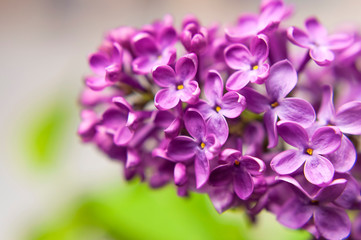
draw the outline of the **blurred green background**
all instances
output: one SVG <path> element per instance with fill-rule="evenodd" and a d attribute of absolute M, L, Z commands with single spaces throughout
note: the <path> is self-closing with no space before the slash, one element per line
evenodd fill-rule
<path fill-rule="evenodd" d="M 0 150 L 1 154 L 0 169 L 0 239 L 11 240 L 69 239 L 73 240 L 104 239 L 209 239 L 309 239 L 308 233 L 286 229 L 277 223 L 274 216 L 267 213 L 261 213 L 257 226 L 251 225 L 241 211 L 228 211 L 221 215 L 217 214 L 206 195 L 193 194 L 187 199 L 178 198 L 172 185 L 159 190 L 150 190 L 147 185 L 136 180 L 126 184 L 122 179 L 121 166 L 102 155 L 94 146 L 82 144 L 76 134 L 80 109 L 77 100 L 83 85 L 82 77 L 90 72 L 87 65 L 87 55 L 95 50 L 106 30 L 122 25 L 142 26 L 168 13 L 173 15 L 178 27 L 183 16 L 190 12 L 196 14 L 204 24 L 233 22 L 241 12 L 257 12 L 259 1 L 233 0 L 196 1 L 136 0 L 131 1 L 119 0 L 11 0 L 0 0 L 0 77 L 1 81 L 0 100 L 2 112 L 0 120 Z M 295 16 L 288 22 L 301 27 L 306 16 L 316 15 L 330 30 L 351 22 L 361 26 L 359 15 L 360 3 L 356 0 L 339 1 L 335 0 L 305 1 L 287 1 L 295 6 Z"/>

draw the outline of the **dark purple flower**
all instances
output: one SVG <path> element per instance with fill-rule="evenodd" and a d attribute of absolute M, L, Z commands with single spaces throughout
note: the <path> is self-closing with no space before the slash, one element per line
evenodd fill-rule
<path fill-rule="evenodd" d="M 241 89 L 246 86 L 250 82 L 260 84 L 264 83 L 265 79 L 268 77 L 269 71 L 269 66 L 266 62 L 268 55 L 268 48 L 267 39 L 265 35 L 258 35 L 252 39 L 251 43 L 250 50 L 243 44 L 235 44 L 231 45 L 225 49 L 225 60 L 228 66 L 237 71 L 232 74 L 228 79 L 226 85 L 226 89 L 230 91 L 230 90 L 237 91 Z"/>
<path fill-rule="evenodd" d="M 176 58 L 176 50 L 173 46 L 177 40 L 177 34 L 175 29 L 171 26 L 166 26 L 161 29 L 159 34 L 156 37 L 144 31 L 137 34 L 133 37 L 132 42 L 132 47 L 137 57 L 132 61 L 132 67 L 134 72 L 140 74 L 146 74 L 151 73 L 151 71 L 155 66 L 172 64 Z"/>
<path fill-rule="evenodd" d="M 239 42 L 255 36 L 262 33 L 268 33 L 273 31 L 277 29 L 279 24 L 282 19 L 286 17 L 290 13 L 290 9 L 284 5 L 283 1 L 279 0 L 273 1 L 267 1 L 262 7 L 259 15 L 253 14 L 242 15 L 238 20 L 237 26 L 230 28 L 226 28 L 225 32 L 228 39 L 233 42 Z"/>
<path fill-rule="evenodd" d="M 219 150 L 220 145 L 216 137 L 213 133 L 208 133 L 208 126 L 199 112 L 193 109 L 190 109 L 185 113 L 184 120 L 185 127 L 191 137 L 185 136 L 178 136 L 173 139 L 169 144 L 167 154 L 169 157 L 175 161 L 180 162 L 188 161 L 194 158 L 196 181 L 197 188 L 201 187 L 205 184 L 208 179 L 210 170 L 210 166 L 209 161 L 213 158 L 215 153 Z"/>
<path fill-rule="evenodd" d="M 209 178 L 210 184 L 214 186 L 226 186 L 230 184 L 233 186 L 234 191 L 239 198 L 244 200 L 250 197 L 253 192 L 254 188 L 254 182 L 251 176 L 258 176 L 262 174 L 265 169 L 265 165 L 263 161 L 257 158 L 250 156 L 242 156 L 242 153 L 240 151 L 232 149 L 224 149 L 221 154 L 221 159 L 226 163 L 221 165 L 220 165 L 213 169 Z"/>
<path fill-rule="evenodd" d="M 219 142 L 223 145 L 228 138 L 229 128 L 225 117 L 230 118 L 235 118 L 239 116 L 245 108 L 246 102 L 244 97 L 238 93 L 234 91 L 230 91 L 223 95 L 223 81 L 219 73 L 216 71 L 211 70 L 208 74 L 204 86 L 204 91 L 207 102 L 201 100 L 195 107 L 200 111 L 207 122 L 209 132 L 214 133 L 217 137 Z"/>
<path fill-rule="evenodd" d="M 353 36 L 346 34 L 338 34 L 328 35 L 327 30 L 320 24 L 316 18 L 310 18 L 305 21 L 306 32 L 305 32 L 298 28 L 294 27 L 290 27 L 288 30 L 288 37 L 292 43 L 303 48 L 309 49 L 309 54 L 312 59 L 319 65 L 326 65 L 330 63 L 334 60 L 335 56 L 334 51 L 344 49 L 350 45 L 353 41 Z"/>
<path fill-rule="evenodd" d="M 315 226 L 316 235 L 320 235 L 328 239 L 345 239 L 350 233 L 351 227 L 351 223 L 345 210 L 334 204 L 334 202 L 342 193 L 345 188 L 347 181 L 346 179 L 336 179 L 327 186 L 319 189 L 314 189 L 313 193 L 311 194 L 297 181 L 293 178 L 284 176 L 286 177 L 280 177 L 279 179 L 292 184 L 295 188 L 299 195 L 293 197 L 288 200 L 279 211 L 277 215 L 277 220 L 284 225 L 290 228 L 297 229 L 305 226 L 311 219 L 313 216 L 313 223 Z"/>
<path fill-rule="evenodd" d="M 306 127 L 310 126 L 315 121 L 315 112 L 311 104 L 304 100 L 299 98 L 289 97 L 285 98 L 297 84 L 297 74 L 291 63 L 287 60 L 279 61 L 271 67 L 269 76 L 265 83 L 267 93 L 267 97 L 250 88 L 245 88 L 240 91 L 241 94 L 246 97 L 247 108 L 256 113 L 260 113 L 265 112 L 264 117 L 264 121 L 268 135 L 268 141 L 269 139 L 268 147 L 271 148 L 276 146 L 278 141 L 277 129 L 276 128 L 277 116 L 282 120 L 294 121 Z"/>
<path fill-rule="evenodd" d="M 291 149 L 281 152 L 272 159 L 271 164 L 272 169 L 281 175 L 290 174 L 294 172 L 305 163 L 304 168 L 304 175 L 309 182 L 316 185 L 325 185 L 332 181 L 334 173 L 334 166 L 325 155 L 329 154 L 338 149 L 341 143 L 342 134 L 337 128 L 327 127 L 320 127 L 314 132 L 312 136 L 309 136 L 308 132 L 300 125 L 293 122 L 282 121 L 278 123 L 278 133 L 287 143 L 297 148 L 298 149 Z"/>
<path fill-rule="evenodd" d="M 159 66 L 154 69 L 152 74 L 154 79 L 155 83 L 164 88 L 159 90 L 155 96 L 154 101 L 155 106 L 159 109 L 164 110 L 174 108 L 180 101 L 193 104 L 197 102 L 200 92 L 197 81 L 194 80 L 197 70 L 197 59 L 196 55 L 192 53 L 193 54 L 188 54 L 182 57 L 177 61 L 175 66 L 175 70 L 171 67 L 167 65 Z"/>

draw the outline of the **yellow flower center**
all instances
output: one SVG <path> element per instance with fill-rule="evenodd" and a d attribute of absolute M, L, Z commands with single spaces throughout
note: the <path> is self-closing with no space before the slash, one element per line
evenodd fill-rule
<path fill-rule="evenodd" d="M 259 68 L 259 66 L 257 65 L 255 65 L 251 68 L 254 70 L 258 70 Z"/>
<path fill-rule="evenodd" d="M 202 149 L 204 149 L 206 145 L 204 145 L 206 144 L 202 142 L 200 145 Z"/>
<path fill-rule="evenodd" d="M 217 106 L 216 109 L 216 110 L 218 113 L 221 109 L 221 107 Z"/>
<path fill-rule="evenodd" d="M 313 149 L 309 148 L 307 148 L 306 151 L 307 154 L 312 155 L 313 153 Z"/>
<path fill-rule="evenodd" d="M 181 84 L 177 86 L 177 90 L 181 90 L 185 87 Z"/>
<path fill-rule="evenodd" d="M 271 107 L 274 108 L 280 105 L 279 104 L 278 102 L 275 102 L 271 104 Z"/>
<path fill-rule="evenodd" d="M 240 165 L 240 161 L 239 160 L 235 160 L 234 163 L 235 166 L 239 166 Z"/>

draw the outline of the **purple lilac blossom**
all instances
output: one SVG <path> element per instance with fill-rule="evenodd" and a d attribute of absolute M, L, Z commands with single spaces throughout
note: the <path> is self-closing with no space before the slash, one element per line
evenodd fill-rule
<path fill-rule="evenodd" d="M 280 223 L 292 229 L 302 229 L 311 233 L 315 239 L 359 239 L 361 222 L 361 197 L 360 193 L 361 175 L 361 164 L 358 159 L 361 154 L 361 69 L 359 60 L 361 56 L 361 36 L 357 29 L 330 35 L 315 17 L 306 19 L 306 31 L 289 26 L 285 20 L 293 10 L 281 0 L 262 0 L 259 15 L 242 14 L 236 27 L 222 28 L 220 24 L 205 28 L 195 16 L 186 16 L 180 29 L 174 26 L 172 17 L 168 14 L 162 19 L 141 27 L 122 26 L 108 31 L 95 52 L 89 56 L 89 64 L 94 76 L 85 77 L 86 85 L 79 99 L 82 109 L 80 115 L 81 121 L 77 131 L 83 143 L 92 143 L 109 158 L 123 166 L 123 175 L 126 181 L 136 178 L 148 183 L 151 188 L 160 188 L 168 184 L 173 184 L 179 197 L 190 197 L 190 191 L 207 194 L 217 212 L 221 213 L 231 208 L 244 209 L 252 222 L 256 222 L 259 212 L 268 211 L 275 215 Z M 294 50 L 293 44 L 306 49 L 306 55 Z M 317 63 L 308 63 L 311 58 Z"/>

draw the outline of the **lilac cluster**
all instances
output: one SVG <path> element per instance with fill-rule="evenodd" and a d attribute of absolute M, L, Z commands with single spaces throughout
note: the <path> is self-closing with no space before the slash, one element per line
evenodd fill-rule
<path fill-rule="evenodd" d="M 330 34 L 314 16 L 306 20 L 303 28 L 285 26 L 285 21 L 293 11 L 280 0 L 264 0 L 258 14 L 241 15 L 237 21 L 224 29 L 217 26 L 204 27 L 195 16 L 187 16 L 183 21 L 180 30 L 175 28 L 170 16 L 140 28 L 122 27 L 110 30 L 105 36 L 97 51 L 89 56 L 89 64 L 94 74 L 85 78 L 86 87 L 80 99 L 83 108 L 78 133 L 84 142 L 91 142 L 111 158 L 124 164 L 124 175 L 127 180 L 138 177 L 155 189 L 173 182 L 179 196 L 186 196 L 191 191 L 208 194 L 216 210 L 220 213 L 230 208 L 243 208 L 252 220 L 264 209 L 274 214 L 280 223 L 290 228 L 307 230 L 317 238 L 336 239 L 361 239 L 361 199 L 360 194 L 361 164 L 355 160 L 361 152 L 361 34 L 351 30 Z"/>

